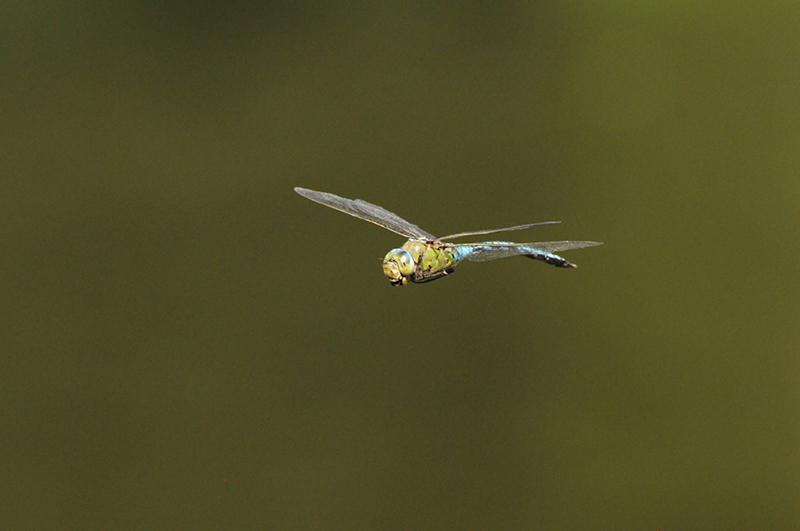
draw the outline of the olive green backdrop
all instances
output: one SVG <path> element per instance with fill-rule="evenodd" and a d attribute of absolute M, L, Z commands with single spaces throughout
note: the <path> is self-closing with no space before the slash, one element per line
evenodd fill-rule
<path fill-rule="evenodd" d="M 560 2 L 320 3 L 18 1 L 0 7 L 0 528 L 17 530 L 160 529 L 679 530 L 794 529 L 800 521 L 800 7 L 797 2 Z M 380 258 L 403 238 L 297 196 L 294 185 L 372 201 L 436 234 L 556 219 L 564 223 L 508 235 L 518 241 L 601 240 L 605 246 L 564 253 L 581 268 L 564 271 L 525 259 L 461 265 L 451 278 L 393 289 L 381 273 Z"/>

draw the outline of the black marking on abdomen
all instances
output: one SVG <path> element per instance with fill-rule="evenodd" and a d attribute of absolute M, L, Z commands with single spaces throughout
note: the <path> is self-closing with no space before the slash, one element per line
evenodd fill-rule
<path fill-rule="evenodd" d="M 544 261 L 549 264 L 557 267 L 572 268 L 576 268 L 577 266 L 560 257 L 556 255 L 546 254 L 538 254 L 536 255 L 523 255 L 529 258 L 537 260 Z"/>

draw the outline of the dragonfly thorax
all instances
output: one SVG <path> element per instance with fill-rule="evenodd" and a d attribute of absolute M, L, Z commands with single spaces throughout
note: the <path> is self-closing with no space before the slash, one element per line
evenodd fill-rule
<path fill-rule="evenodd" d="M 390 250 L 385 257 L 383 263 L 383 272 L 394 286 L 405 285 L 408 281 L 415 282 L 425 282 L 443 276 L 452 271 L 454 264 L 454 254 L 448 246 L 439 241 L 409 240 L 402 248 Z"/>

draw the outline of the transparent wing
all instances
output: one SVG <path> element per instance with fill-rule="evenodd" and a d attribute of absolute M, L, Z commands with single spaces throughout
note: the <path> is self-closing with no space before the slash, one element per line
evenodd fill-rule
<path fill-rule="evenodd" d="M 468 236 L 482 235 L 500 232 L 513 231 L 526 229 L 535 226 L 555 224 L 562 223 L 559 221 L 547 221 L 545 222 L 541 222 L 521 225 L 497 229 L 491 229 L 458 233 L 437 238 L 443 241 Z"/>
<path fill-rule="evenodd" d="M 358 218 L 372 223 L 410 239 L 418 239 L 422 238 L 432 240 L 436 239 L 433 235 L 381 207 L 359 199 L 351 200 L 327 193 L 296 187 L 294 190 L 303 197 Z"/>
<path fill-rule="evenodd" d="M 554 254 L 555 252 L 603 245 L 601 242 L 583 241 L 559 241 L 556 242 L 518 243 L 506 242 L 483 242 L 471 244 L 452 244 L 453 249 L 461 259 L 478 262 L 490 261 L 513 256 L 526 256 L 533 259 L 542 260 L 554 265 L 562 267 L 577 267 L 564 259 Z"/>

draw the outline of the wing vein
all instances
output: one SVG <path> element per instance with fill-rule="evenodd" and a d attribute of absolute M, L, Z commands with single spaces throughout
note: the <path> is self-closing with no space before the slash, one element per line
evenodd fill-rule
<path fill-rule="evenodd" d="M 352 216 L 372 223 L 410 239 L 427 239 L 432 240 L 436 239 L 433 235 L 387 210 L 381 207 L 359 199 L 352 200 L 328 193 L 296 187 L 295 192 L 308 199 Z"/>

